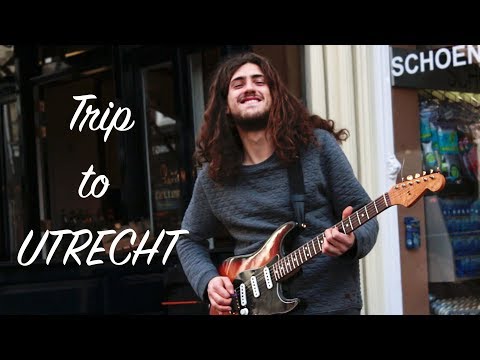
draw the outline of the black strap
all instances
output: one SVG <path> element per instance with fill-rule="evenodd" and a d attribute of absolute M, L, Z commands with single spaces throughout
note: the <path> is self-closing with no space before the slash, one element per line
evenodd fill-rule
<path fill-rule="evenodd" d="M 294 210 L 295 218 L 299 225 L 304 225 L 305 221 L 304 211 L 305 189 L 304 183 L 303 172 L 300 159 L 301 158 L 297 157 L 294 163 L 291 164 L 288 169 L 288 173 L 290 189 L 290 196 L 292 204 Z"/>

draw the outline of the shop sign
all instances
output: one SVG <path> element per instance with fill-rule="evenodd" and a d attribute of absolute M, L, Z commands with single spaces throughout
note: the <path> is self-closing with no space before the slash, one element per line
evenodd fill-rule
<path fill-rule="evenodd" d="M 475 91 L 480 89 L 480 69 L 478 65 L 480 62 L 480 45 L 455 45 L 455 46 L 423 51 L 392 47 L 391 50 L 391 74 L 393 86 L 402 87 L 425 88 L 432 88 L 448 90 L 465 91 Z"/>

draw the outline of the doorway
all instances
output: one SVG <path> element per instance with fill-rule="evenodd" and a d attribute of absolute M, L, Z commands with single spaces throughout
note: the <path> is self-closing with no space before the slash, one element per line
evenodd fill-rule
<path fill-rule="evenodd" d="M 35 103 L 39 105 L 36 114 L 36 149 L 39 190 L 40 219 L 43 231 L 67 229 L 74 231 L 87 228 L 95 235 L 98 230 L 111 229 L 123 221 L 120 189 L 121 185 L 121 167 L 118 159 L 119 147 L 118 134 L 115 130 L 110 133 L 106 142 L 102 130 L 91 131 L 88 120 L 80 130 L 79 124 L 85 115 L 85 106 L 74 127 L 70 130 L 70 123 L 81 102 L 73 97 L 84 95 L 95 95 L 95 99 L 88 100 L 87 104 L 103 114 L 115 97 L 112 71 L 108 67 L 82 76 L 75 76 L 44 83 L 40 82 L 35 87 Z M 80 186 L 90 165 L 95 173 L 86 184 L 83 193 L 88 193 L 95 177 L 104 174 L 110 182 L 106 193 L 100 197 L 89 196 L 84 198 L 79 196 Z M 54 259 L 62 259 L 69 241 L 62 240 L 54 255 Z M 53 240 L 49 239 L 42 253 L 43 259 L 47 255 Z M 95 192 L 99 193 L 102 187 L 98 186 Z"/>

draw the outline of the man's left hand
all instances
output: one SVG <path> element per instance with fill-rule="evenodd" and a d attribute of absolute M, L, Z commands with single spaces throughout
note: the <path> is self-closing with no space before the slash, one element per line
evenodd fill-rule
<path fill-rule="evenodd" d="M 330 256 L 339 256 L 343 254 L 350 249 L 353 245 L 355 241 L 355 236 L 353 232 L 347 235 L 339 231 L 336 227 L 333 227 L 325 230 L 325 236 L 326 238 L 323 244 L 323 253 Z M 342 219 L 345 219 L 352 214 L 353 210 L 352 206 L 349 206 L 343 210 L 342 215 Z"/>

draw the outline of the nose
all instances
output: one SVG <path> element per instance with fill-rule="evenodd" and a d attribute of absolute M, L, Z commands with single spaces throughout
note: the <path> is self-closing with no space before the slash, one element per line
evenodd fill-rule
<path fill-rule="evenodd" d="M 255 91 L 255 85 L 254 81 L 253 81 L 250 79 L 249 78 L 246 82 L 245 89 L 246 93 L 248 91 Z"/>

